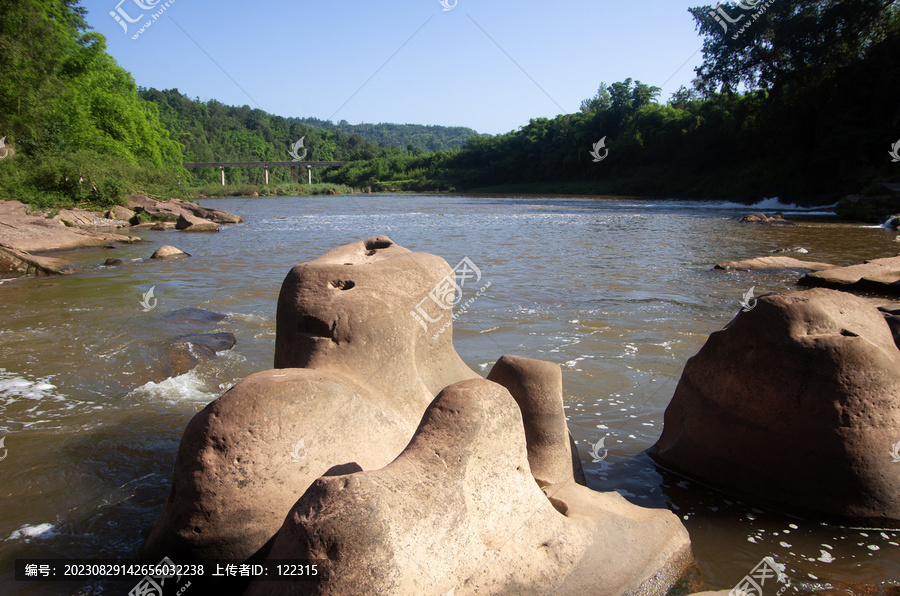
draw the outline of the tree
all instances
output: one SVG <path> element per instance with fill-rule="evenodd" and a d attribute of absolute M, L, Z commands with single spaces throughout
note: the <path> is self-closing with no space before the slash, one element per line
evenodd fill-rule
<path fill-rule="evenodd" d="M 771 2 L 745 0 L 738 3 L 727 3 L 717 7 L 706 5 L 689 9 L 704 40 L 703 45 L 703 62 L 696 70 L 695 85 L 708 97 L 715 91 L 734 92 L 742 84 L 749 88 L 775 88 L 792 83 L 810 85 L 818 83 L 834 74 L 836 70 L 864 57 L 869 49 L 886 37 L 898 18 L 898 0 L 778 0 Z"/>
<path fill-rule="evenodd" d="M 611 97 L 606 85 L 605 82 L 601 82 L 596 95 L 591 98 L 583 100 L 581 103 L 580 111 L 583 113 L 591 113 L 598 112 L 609 109 L 612 105 Z"/>

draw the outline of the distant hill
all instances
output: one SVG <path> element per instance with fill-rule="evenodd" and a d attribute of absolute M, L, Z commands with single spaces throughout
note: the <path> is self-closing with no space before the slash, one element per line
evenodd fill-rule
<path fill-rule="evenodd" d="M 442 150 L 462 149 L 468 139 L 481 136 L 491 136 L 466 127 L 452 127 L 433 125 L 381 123 L 377 124 L 365 123 L 352 125 L 345 120 L 336 125 L 332 122 L 315 118 L 290 118 L 288 119 L 316 129 L 326 130 L 334 128 L 349 135 L 358 134 L 366 141 L 380 145 L 397 147 L 405 151 L 410 145 L 424 152 L 431 152 Z"/>

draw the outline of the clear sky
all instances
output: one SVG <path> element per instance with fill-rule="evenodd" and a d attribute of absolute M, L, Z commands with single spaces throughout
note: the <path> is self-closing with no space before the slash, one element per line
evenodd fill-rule
<path fill-rule="evenodd" d="M 215 99 L 229 105 L 249 105 L 277 115 L 376 123 L 383 122 L 468 126 L 482 133 L 501 134 L 527 124 L 530 119 L 577 111 L 582 100 L 595 94 L 600 82 L 611 83 L 629 78 L 662 87 L 661 102 L 692 79 L 701 58 L 701 41 L 687 8 L 709 3 L 674 0 L 443 0 L 454 8 L 445 11 L 439 0 L 221 0 L 214 2 L 191 0 L 166 0 L 83 0 L 89 24 L 108 39 L 108 51 L 143 87 L 175 88 L 192 98 Z M 109 12 L 139 20 L 125 30 Z M 162 9 L 162 14 L 136 38 L 141 26 Z"/>

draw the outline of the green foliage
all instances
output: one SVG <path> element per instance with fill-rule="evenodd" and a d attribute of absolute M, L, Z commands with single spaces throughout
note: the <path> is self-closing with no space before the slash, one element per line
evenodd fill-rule
<path fill-rule="evenodd" d="M 376 124 L 362 123 L 354 126 L 343 120 L 336 126 L 330 122 L 314 118 L 294 119 L 299 123 L 313 128 L 326 130 L 334 128 L 341 132 L 351 136 L 358 135 L 361 140 L 386 147 L 407 147 L 407 152 L 412 152 L 411 146 L 423 152 L 448 151 L 463 148 L 468 140 L 479 135 L 475 130 L 464 127 L 429 126 L 414 124 L 402 124 L 384 123 Z"/>
<path fill-rule="evenodd" d="M 0 161 L 0 197 L 17 200 L 30 204 L 37 209 L 59 206 L 68 207 L 75 206 L 105 208 L 124 203 L 125 194 L 140 194 L 171 197 L 183 195 L 180 178 L 170 170 L 160 169 L 148 164 L 135 164 L 122 158 L 81 150 L 57 156 L 47 155 L 36 156 L 19 154 L 14 157 Z"/>
<path fill-rule="evenodd" d="M 133 78 L 107 54 L 104 36 L 88 31 L 78 0 L 0 0 L 0 121 L 0 132 L 16 150 L 15 165 L 0 169 L 0 186 L 7 197 L 27 198 L 33 204 L 51 204 L 55 201 L 106 206 L 117 203 L 129 187 L 159 188 L 156 178 L 163 177 L 162 187 L 171 186 L 181 171 L 182 152 L 161 124 L 153 105 L 140 100 Z"/>
<path fill-rule="evenodd" d="M 433 151 L 446 145 L 459 146 L 467 139 L 478 135 L 473 130 L 456 127 L 381 124 L 352 126 L 343 121 L 338 127 L 327 122 L 311 118 L 304 119 L 279 117 L 245 106 L 227 106 L 214 100 L 205 103 L 186 97 L 177 90 L 140 89 L 140 96 L 157 107 L 162 121 L 173 137 L 180 142 L 186 162 L 239 161 L 290 161 L 289 148 L 303 136 L 308 161 L 352 161 L 391 160 L 422 154 L 422 150 Z M 230 184 L 264 185 L 265 175 L 263 168 L 227 168 L 225 177 Z M 303 183 L 306 178 L 306 168 L 272 168 L 269 172 L 269 183 Z M 221 175 L 216 168 L 191 169 L 193 186 L 214 185 Z M 366 186 L 372 172 L 362 179 L 353 174 L 335 177 L 325 172 L 327 180 L 347 184 L 351 179 Z M 397 169 L 382 169 L 382 173 L 400 173 Z M 406 146 L 406 156 L 397 146 Z M 321 175 L 317 169 L 313 175 Z"/>
<path fill-rule="evenodd" d="M 717 11 L 718 21 L 709 13 L 716 11 L 716 6 L 706 5 L 689 9 L 704 40 L 703 47 L 704 61 L 697 70 L 697 86 L 708 95 L 716 91 L 734 92 L 741 83 L 750 88 L 777 88 L 783 85 L 817 85 L 834 76 L 838 69 L 845 68 L 863 58 L 896 27 L 898 8 L 896 0 L 774 0 L 767 2 L 740 3 L 752 9 L 742 9 L 737 2 L 723 3 L 721 9 L 736 23 L 728 23 Z"/>

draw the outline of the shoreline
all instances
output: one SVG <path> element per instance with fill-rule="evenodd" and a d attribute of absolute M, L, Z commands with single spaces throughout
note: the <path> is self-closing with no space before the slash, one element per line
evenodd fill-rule
<path fill-rule="evenodd" d="M 103 213 L 81 209 L 55 209 L 30 212 L 28 205 L 14 200 L 0 200 L 0 275 L 6 279 L 27 276 L 65 275 L 75 273 L 78 269 L 60 256 L 62 252 L 86 248 L 98 248 L 115 244 L 136 244 L 145 241 L 132 233 L 144 229 L 178 229 L 191 232 L 213 232 L 219 230 L 218 225 L 243 222 L 241 218 L 226 212 L 175 199 L 167 201 L 158 201 L 142 195 L 128 195 L 128 207 L 117 206 Z"/>

